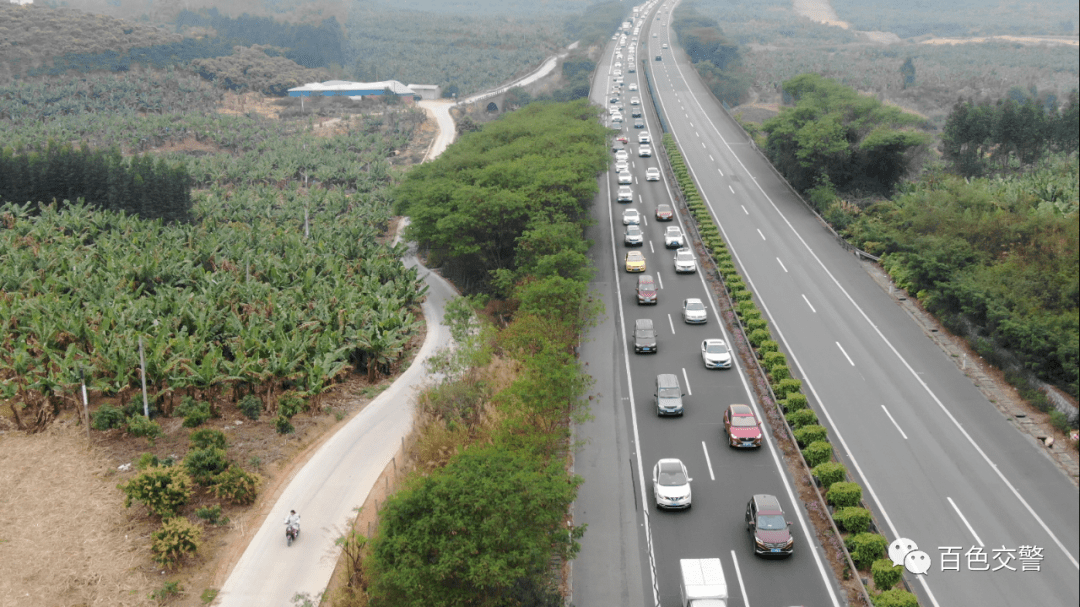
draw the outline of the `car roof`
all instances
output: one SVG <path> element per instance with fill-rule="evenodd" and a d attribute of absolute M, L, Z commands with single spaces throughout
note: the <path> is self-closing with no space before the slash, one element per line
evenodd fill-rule
<path fill-rule="evenodd" d="M 627 259 L 631 259 L 635 260 L 641 258 L 639 259 L 644 259 L 642 251 L 631 251 L 626 254 Z"/>
<path fill-rule="evenodd" d="M 729 407 L 733 415 L 753 415 L 753 411 L 748 405 L 742 404 L 734 404 Z"/>
<path fill-rule="evenodd" d="M 775 496 L 766 494 L 758 494 L 753 496 L 753 500 L 757 503 L 758 514 L 784 514 L 778 500 Z"/>

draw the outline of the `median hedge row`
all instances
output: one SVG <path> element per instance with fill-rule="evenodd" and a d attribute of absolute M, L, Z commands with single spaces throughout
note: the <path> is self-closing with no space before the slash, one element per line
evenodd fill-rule
<path fill-rule="evenodd" d="M 826 491 L 826 502 L 837 509 L 832 516 L 838 528 L 845 532 L 845 546 L 857 568 L 868 572 L 883 553 L 888 541 L 881 535 L 868 532 L 871 516 L 869 510 L 862 506 L 862 489 L 857 483 L 846 481 L 847 472 L 843 464 L 833 460 L 834 452 L 825 428 L 818 424 L 817 415 L 809 407 L 808 399 L 802 392 L 802 382 L 793 376 L 785 355 L 779 351 L 778 344 L 772 337 L 769 324 L 753 300 L 753 295 L 738 270 L 671 134 L 664 134 L 663 143 L 676 181 L 691 216 L 695 221 L 703 244 L 715 260 L 718 274 L 730 296 L 733 306 L 748 342 L 754 348 L 768 379 L 776 402 L 787 415 L 783 418 L 771 407 L 765 408 L 775 426 L 784 423 L 788 424 L 814 477 Z M 892 588 L 900 578 L 900 572 L 886 571 L 879 564 L 872 574 L 877 592 L 867 589 L 877 600 L 905 602 L 916 598 L 906 591 Z"/>

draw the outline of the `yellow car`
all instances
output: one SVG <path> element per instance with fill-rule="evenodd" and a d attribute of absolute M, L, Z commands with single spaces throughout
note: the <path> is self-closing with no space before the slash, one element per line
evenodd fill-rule
<path fill-rule="evenodd" d="M 625 257 L 625 268 L 627 272 L 644 272 L 646 269 L 646 264 L 644 256 L 641 251 L 629 251 Z"/>

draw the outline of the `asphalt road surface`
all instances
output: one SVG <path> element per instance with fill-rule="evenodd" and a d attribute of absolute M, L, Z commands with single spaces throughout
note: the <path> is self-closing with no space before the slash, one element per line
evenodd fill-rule
<path fill-rule="evenodd" d="M 637 80 L 640 91 L 619 93 L 621 101 L 635 94 L 648 104 L 640 72 L 643 58 L 651 71 L 663 112 L 718 225 L 817 412 L 829 429 L 835 449 L 862 487 L 887 539 L 911 538 L 932 562 L 927 576 L 906 575 L 924 605 L 1074 605 L 1080 601 L 1077 554 L 1080 511 L 1076 488 L 1030 438 L 1019 434 L 874 281 L 855 257 L 845 251 L 769 166 L 704 87 L 671 36 L 666 4 L 658 17 L 649 14 L 639 35 L 636 74 L 624 74 L 627 84 Z M 610 178 L 601 184 L 594 252 L 599 270 L 594 287 L 604 295 L 610 319 L 593 331 L 582 352 L 597 380 L 596 420 L 579 428 L 579 436 L 591 440 L 578 455 L 577 471 L 587 479 L 577 506 L 577 519 L 590 525 L 574 570 L 574 599 L 577 604 L 610 604 L 624 596 L 629 604 L 678 604 L 677 558 L 715 556 L 722 557 L 734 605 L 833 605 L 833 584 L 822 580 L 802 520 L 795 520 L 796 554 L 788 561 L 764 562 L 752 556 L 741 516 L 750 493 L 775 493 L 789 513 L 799 512 L 768 447 L 757 453 L 729 453 L 720 441 L 719 417 L 728 403 L 750 401 L 738 371 L 704 371 L 696 352 L 702 337 L 724 337 L 713 317 L 703 330 L 681 325 L 677 314 L 682 298 L 706 296 L 700 278 L 675 275 L 651 210 L 670 196 L 666 182 L 639 183 L 645 167 L 657 163 L 631 155 L 636 208 L 645 216 L 647 272 L 658 275 L 661 288 L 656 308 L 639 308 L 633 298 L 633 278 L 622 271 L 622 228 Z M 694 506 L 688 513 L 659 513 L 651 504 L 651 467 L 659 457 L 680 457 L 693 476 Z M 652 380 L 657 372 L 672 372 L 684 379 L 688 405 L 684 419 L 657 419 L 652 411 Z M 652 318 L 659 329 L 659 355 L 634 355 L 625 348 L 634 318 Z M 617 43 L 612 44 L 598 72 L 593 101 L 608 107 L 610 97 Z M 646 110 L 647 128 L 657 139 L 661 132 L 652 113 Z M 636 505 L 633 531 L 628 525 L 627 493 Z"/>

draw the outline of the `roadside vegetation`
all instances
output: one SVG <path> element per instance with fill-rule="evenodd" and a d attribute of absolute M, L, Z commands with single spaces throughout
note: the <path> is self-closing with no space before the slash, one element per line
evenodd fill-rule
<path fill-rule="evenodd" d="M 751 78 L 742 68 L 740 60 L 740 51 L 736 43 L 724 35 L 717 20 L 699 13 L 693 4 L 682 3 L 673 11 L 671 27 L 678 38 L 680 45 L 690 58 L 697 72 L 716 98 L 730 106 L 737 105 L 745 100 L 748 95 Z"/>
<path fill-rule="evenodd" d="M 444 373 L 442 382 L 418 398 L 418 439 L 412 454 L 418 467 L 382 508 L 374 537 L 351 536 L 350 542 L 366 547 L 359 574 L 346 572 L 353 583 L 333 599 L 335 605 L 531 605 L 553 607 L 563 604 L 558 586 L 561 565 L 576 554 L 584 528 L 569 525 L 568 510 L 581 479 L 568 473 L 571 425 L 588 414 L 586 397 L 591 381 L 574 353 L 581 331 L 603 312 L 587 291 L 591 272 L 583 234 L 596 188 L 596 174 L 607 165 L 607 131 L 599 123 L 596 109 L 580 101 L 565 104 L 533 103 L 467 134 L 437 160 L 412 170 L 395 193 L 399 209 L 414 219 L 408 233 L 430 254 L 429 260 L 466 287 L 471 294 L 449 306 L 447 315 L 457 346 L 432 362 L 432 371 Z"/>

